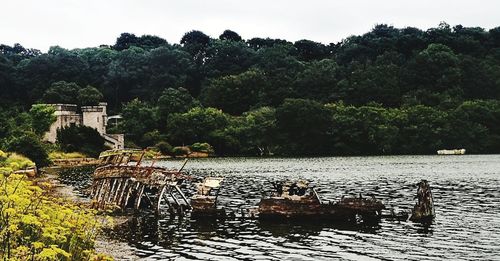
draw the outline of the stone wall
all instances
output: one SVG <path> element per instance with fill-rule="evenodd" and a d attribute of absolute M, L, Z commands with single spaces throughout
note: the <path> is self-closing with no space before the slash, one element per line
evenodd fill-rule
<path fill-rule="evenodd" d="M 77 109 L 77 105 L 69 104 L 52 104 L 55 108 L 55 112 L 56 120 L 50 127 L 49 131 L 44 135 L 44 140 L 54 143 L 57 139 L 57 129 L 63 128 L 71 125 L 72 124 L 78 125 L 82 124 L 82 115 L 76 113 Z"/>
<path fill-rule="evenodd" d="M 77 113 L 77 105 L 73 104 L 52 104 L 55 108 L 56 121 L 51 125 L 49 131 L 44 135 L 44 140 L 55 143 L 57 139 L 57 130 L 74 124 L 87 126 L 96 129 L 104 138 L 107 145 L 114 149 L 124 149 L 124 134 L 106 134 L 107 118 L 107 113 L 106 111 L 107 103 L 100 103 L 96 106 L 82 106 L 81 108 L 82 114 Z"/>

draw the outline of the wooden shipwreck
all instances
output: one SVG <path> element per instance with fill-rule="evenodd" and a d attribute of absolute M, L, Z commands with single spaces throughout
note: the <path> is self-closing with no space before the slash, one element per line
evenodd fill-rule
<path fill-rule="evenodd" d="M 381 212 L 385 207 L 382 202 L 372 197 L 368 198 L 359 197 L 353 198 L 344 198 L 336 202 L 323 203 L 314 188 L 309 186 L 308 182 L 302 181 L 296 182 L 274 183 L 275 191 L 272 196 L 261 200 L 258 206 L 258 214 L 260 219 L 279 218 L 291 218 L 322 219 L 335 220 L 351 222 L 364 221 L 375 221 L 379 220 L 381 216 Z"/>
<path fill-rule="evenodd" d="M 103 209 L 108 205 L 116 206 L 122 209 L 132 208 L 137 209 L 145 207 L 152 208 L 158 213 L 163 209 L 167 209 L 172 213 L 182 213 L 183 210 L 191 207 L 189 202 L 179 187 L 187 177 L 181 172 L 185 164 L 178 170 L 169 170 L 159 167 L 154 167 L 154 161 L 148 166 L 141 165 L 145 152 L 140 150 L 122 149 L 124 150 L 112 150 L 103 152 L 99 157 L 99 167 L 94 171 L 91 192 L 94 208 Z"/>
<path fill-rule="evenodd" d="M 196 184 L 197 189 L 197 193 L 191 197 L 191 202 L 192 210 L 191 217 L 195 218 L 202 217 L 220 217 L 225 215 L 224 209 L 217 208 L 217 199 L 220 188 L 223 178 L 211 177 L 207 177 L 200 183 Z"/>

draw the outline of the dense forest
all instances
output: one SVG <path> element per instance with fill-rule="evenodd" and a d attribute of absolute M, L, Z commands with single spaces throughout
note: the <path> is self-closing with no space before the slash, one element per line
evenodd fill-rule
<path fill-rule="evenodd" d="M 216 40 L 199 31 L 188 31 L 177 44 L 152 35 L 137 36 L 130 33 L 121 34 L 114 45 L 70 50 L 55 46 L 45 53 L 16 44 L 12 46 L 0 45 L 0 148 L 15 150 L 35 140 L 37 129 L 29 111 L 33 103 L 64 103 L 91 104 L 101 100 L 109 103 L 109 114 L 121 114 L 124 120 L 110 131 L 126 133 L 127 147 L 144 147 L 169 144 L 179 146 L 202 142 L 211 144 L 218 155 L 368 155 L 391 154 L 434 154 L 436 150 L 446 148 L 464 148 L 471 153 L 500 153 L 500 27 L 487 30 L 477 27 L 452 26 L 442 23 L 425 31 L 414 27 L 398 28 L 382 24 L 376 25 L 369 33 L 349 37 L 337 43 L 324 44 L 308 40 L 292 42 L 280 39 L 262 38 L 243 39 L 238 33 L 227 29 Z"/>

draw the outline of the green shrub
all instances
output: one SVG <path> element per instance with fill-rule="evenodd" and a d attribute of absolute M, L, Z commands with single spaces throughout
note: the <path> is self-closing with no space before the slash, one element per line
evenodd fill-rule
<path fill-rule="evenodd" d="M 190 146 L 189 145 L 190 150 L 194 152 L 198 152 L 213 153 L 214 151 L 213 147 L 210 144 L 206 143 L 195 143 Z"/>
<path fill-rule="evenodd" d="M 83 153 L 92 157 L 98 157 L 101 151 L 106 150 L 104 138 L 94 129 L 90 127 L 84 126 L 80 126 L 73 125 L 57 130 L 57 142 L 61 148 L 65 152 L 79 152 Z"/>
<path fill-rule="evenodd" d="M 187 147 L 174 147 L 172 150 L 172 154 L 175 156 L 185 156 L 189 154 L 190 152 L 189 148 Z"/>
<path fill-rule="evenodd" d="M 169 143 L 165 141 L 162 141 L 158 143 L 154 146 L 162 153 L 160 154 L 166 155 L 170 155 L 172 153 L 173 147 Z"/>
<path fill-rule="evenodd" d="M 35 133 L 27 131 L 28 132 L 21 132 L 16 135 L 14 135 L 7 142 L 6 146 L 7 150 L 18 153 L 27 157 L 35 163 L 37 167 L 43 167 L 47 166 L 51 163 L 49 159 L 48 154 L 44 146 L 37 135 Z"/>

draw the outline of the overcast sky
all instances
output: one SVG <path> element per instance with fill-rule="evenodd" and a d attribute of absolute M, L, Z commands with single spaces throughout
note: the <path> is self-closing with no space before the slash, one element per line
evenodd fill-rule
<path fill-rule="evenodd" d="M 366 33 L 377 23 L 385 23 L 398 27 L 413 26 L 423 29 L 437 26 L 441 20 L 453 25 L 478 26 L 488 29 L 500 26 L 500 0 L 342 0 L 306 0 L 300 1 L 284 0 L 131 0 L 0 0 L 0 43 L 11 45 L 18 42 L 27 47 L 39 49 L 45 52 L 51 46 L 58 45 L 68 49 L 99 46 L 101 44 L 113 44 L 121 32 L 130 32 L 139 36 L 145 34 L 157 35 L 172 43 L 178 43 L 185 32 L 195 29 L 200 30 L 215 38 L 226 29 L 230 29 L 240 34 L 243 38 L 262 37 L 282 38 L 291 41 L 307 39 L 325 43 L 337 42 L 351 35 Z"/>

